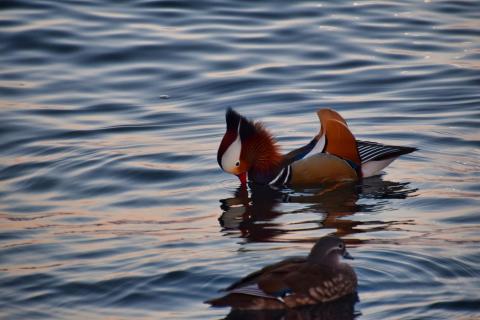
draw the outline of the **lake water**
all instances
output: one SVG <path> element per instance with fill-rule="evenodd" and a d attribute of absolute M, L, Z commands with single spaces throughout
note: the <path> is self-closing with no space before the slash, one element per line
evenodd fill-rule
<path fill-rule="evenodd" d="M 0 316 L 5 319 L 224 319 L 230 310 L 210 308 L 201 301 L 217 296 L 219 290 L 255 269 L 289 256 L 307 254 L 316 238 L 336 232 L 348 243 L 359 280 L 359 300 L 353 313 L 359 319 L 479 319 L 480 309 L 480 1 L 261 1 L 167 1 L 153 0 L 105 1 L 1 0 L 0 9 Z M 277 190 L 255 188 L 243 192 L 236 177 L 221 172 L 216 161 L 216 151 L 225 129 L 224 113 L 227 106 L 266 124 L 286 152 L 309 141 L 319 128 L 315 110 L 326 106 L 338 110 L 347 120 L 357 138 L 414 147 L 421 149 L 394 162 L 383 175 L 337 189 Z"/>

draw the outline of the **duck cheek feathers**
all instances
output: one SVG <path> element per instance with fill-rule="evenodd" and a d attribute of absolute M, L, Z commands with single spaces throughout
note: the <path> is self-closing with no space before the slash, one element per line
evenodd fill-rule
<path fill-rule="evenodd" d="M 237 165 L 240 161 L 240 156 L 242 148 L 242 143 L 241 145 L 240 137 L 237 135 L 236 139 L 227 147 L 220 160 L 220 164 L 223 170 L 230 173 L 235 174 L 240 173 Z"/>

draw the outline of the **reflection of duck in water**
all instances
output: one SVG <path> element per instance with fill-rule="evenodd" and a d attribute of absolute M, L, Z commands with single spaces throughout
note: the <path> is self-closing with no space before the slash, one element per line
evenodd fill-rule
<path fill-rule="evenodd" d="M 352 259 L 346 249 L 344 242 L 336 236 L 327 236 L 318 240 L 307 257 L 298 257 L 290 258 L 266 267 L 249 275 L 228 287 L 225 296 L 207 301 L 211 306 L 222 307 L 230 307 L 234 309 L 253 310 L 276 309 L 288 309 L 334 301 L 343 297 L 356 294 L 357 280 L 354 270 L 351 266 L 340 261 L 342 257 Z"/>
<path fill-rule="evenodd" d="M 283 310 L 275 310 L 253 311 L 238 310 L 232 309 L 231 311 L 224 320 L 295 320 L 353 320 L 358 315 L 354 309 L 354 305 L 358 300 L 356 295 L 350 295 L 343 298 L 331 302 L 298 308 Z"/>
<path fill-rule="evenodd" d="M 320 122 L 320 132 L 308 144 L 285 155 L 280 154 L 277 145 L 272 137 L 260 123 L 251 122 L 234 111 L 230 108 L 226 114 L 227 129 L 218 150 L 217 161 L 223 170 L 238 176 L 244 186 L 247 180 L 257 183 L 280 186 L 285 185 L 299 186 L 306 185 L 317 185 L 329 181 L 353 181 L 375 175 L 401 155 L 413 152 L 416 148 L 384 145 L 378 143 L 356 140 L 350 131 L 345 120 L 336 112 L 330 109 L 322 109 L 317 112 Z"/>
<path fill-rule="evenodd" d="M 319 214 L 320 218 L 316 223 L 320 224 L 313 229 L 325 228 L 334 229 L 338 235 L 346 235 L 374 230 L 367 228 L 355 229 L 358 225 L 373 224 L 375 228 L 387 227 L 396 222 L 366 221 L 357 221 L 342 218 L 358 212 L 371 212 L 380 210 L 389 203 L 384 201 L 367 204 L 358 200 L 379 199 L 404 199 L 417 190 L 409 187 L 409 183 L 401 183 L 382 180 L 380 176 L 365 179 L 361 184 L 351 183 L 337 183 L 325 186 L 321 189 L 296 189 L 294 193 L 290 190 L 280 190 L 264 185 L 250 184 L 250 194 L 246 188 L 240 187 L 234 192 L 233 197 L 221 200 L 221 208 L 223 212 L 219 220 L 225 231 L 234 230 L 239 230 L 243 237 L 251 241 L 267 241 L 293 231 L 284 225 L 273 220 L 285 214 L 312 213 Z M 298 207 L 287 211 L 283 206 L 290 207 Z"/>

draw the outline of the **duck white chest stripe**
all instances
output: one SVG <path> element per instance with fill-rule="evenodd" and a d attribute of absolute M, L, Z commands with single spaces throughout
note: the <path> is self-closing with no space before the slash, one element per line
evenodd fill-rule
<path fill-rule="evenodd" d="M 283 182 L 283 184 L 286 184 L 288 182 L 291 172 L 291 166 L 289 166 L 291 165 L 287 166 L 287 172 L 285 176 L 285 178 Z"/>
<path fill-rule="evenodd" d="M 291 165 L 287 165 L 289 166 L 284 167 L 279 173 L 273 180 L 269 182 L 269 185 L 283 185 L 287 184 L 290 180 L 292 172 L 291 167 Z"/>
<path fill-rule="evenodd" d="M 271 181 L 270 182 L 269 184 L 272 185 L 278 182 L 278 181 L 283 174 L 285 170 L 285 168 L 283 168 L 275 178 Z"/>

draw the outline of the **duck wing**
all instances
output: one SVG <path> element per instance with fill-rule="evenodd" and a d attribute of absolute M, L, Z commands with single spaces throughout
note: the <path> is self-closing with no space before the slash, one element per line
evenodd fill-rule
<path fill-rule="evenodd" d="M 228 287 L 227 292 L 224 296 L 206 301 L 204 302 L 218 307 L 225 306 L 229 306 L 235 309 L 280 309 L 285 307 L 282 297 L 290 290 L 282 279 L 287 275 L 297 269 L 307 260 L 304 258 L 290 258 L 266 267 L 250 274 Z"/>
<path fill-rule="evenodd" d="M 330 109 L 320 109 L 317 113 L 323 129 L 326 140 L 324 152 L 337 156 L 343 159 L 351 161 L 357 165 L 361 165 L 360 157 L 357 148 L 357 143 L 355 138 L 348 127 L 344 119 L 336 112 Z"/>
<path fill-rule="evenodd" d="M 316 112 L 320 122 L 320 129 L 318 134 L 306 145 L 300 148 L 296 149 L 285 155 L 285 157 L 287 164 L 312 156 L 319 153 L 328 153 L 347 160 L 351 161 L 357 165 L 360 165 L 360 157 L 358 153 L 356 141 L 345 120 L 335 111 L 331 109 L 321 109 Z"/>
<path fill-rule="evenodd" d="M 292 295 L 285 297 L 285 303 L 290 306 L 304 305 L 303 301 L 308 302 L 304 304 L 312 304 L 320 302 L 327 302 L 355 292 L 357 287 L 357 280 L 354 270 L 349 266 L 334 269 L 311 264 L 305 264 L 294 272 L 287 275 L 284 279 L 286 286 L 290 287 L 292 291 Z"/>
<path fill-rule="evenodd" d="M 306 261 L 306 258 L 302 257 L 292 257 L 265 267 L 248 275 L 226 288 L 225 291 L 231 291 L 240 287 L 243 287 L 253 283 L 257 283 L 261 277 L 265 277 L 270 274 L 274 274 L 278 276 L 289 272 L 293 270 Z"/>

